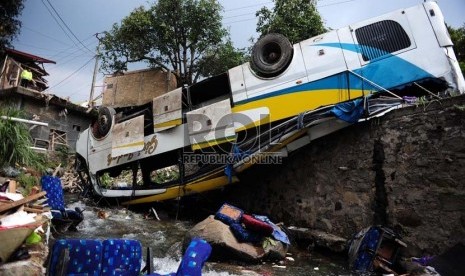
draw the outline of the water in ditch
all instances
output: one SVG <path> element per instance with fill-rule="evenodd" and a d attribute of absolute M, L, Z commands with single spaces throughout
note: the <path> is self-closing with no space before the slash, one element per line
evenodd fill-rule
<path fill-rule="evenodd" d="M 85 219 L 78 227 L 79 232 L 68 232 L 58 235 L 53 238 L 74 238 L 97 239 L 122 238 L 139 240 L 144 248 L 143 256 L 145 262 L 145 249 L 149 246 L 152 250 L 154 272 L 161 273 L 175 272 L 180 262 L 181 254 L 181 243 L 186 232 L 193 227 L 195 223 L 184 221 L 177 221 L 170 219 L 163 219 L 159 221 L 153 218 L 147 219 L 140 213 L 129 211 L 123 208 L 105 208 L 88 206 L 80 200 L 75 201 L 67 205 L 70 208 L 79 207 L 84 210 Z M 266 262 L 253 265 L 233 262 L 229 263 L 207 262 L 203 270 L 203 275 L 265 275 L 269 276 L 276 275 L 313 275 L 317 276 L 324 275 L 351 275 L 344 260 L 339 256 L 329 257 L 305 250 L 298 250 L 292 246 L 289 252 L 293 260 L 286 260 L 279 263 Z M 109 216 L 105 219 L 99 218 L 98 211 L 103 211 Z"/>

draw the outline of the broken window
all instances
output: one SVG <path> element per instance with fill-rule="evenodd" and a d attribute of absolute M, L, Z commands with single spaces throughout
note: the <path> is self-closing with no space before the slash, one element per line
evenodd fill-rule
<path fill-rule="evenodd" d="M 373 60 L 409 47 L 411 46 L 411 42 L 407 34 L 400 24 L 392 20 L 383 20 L 357 29 L 355 32 L 357 40 L 361 48 L 361 53 L 364 61 L 368 61 Z"/>

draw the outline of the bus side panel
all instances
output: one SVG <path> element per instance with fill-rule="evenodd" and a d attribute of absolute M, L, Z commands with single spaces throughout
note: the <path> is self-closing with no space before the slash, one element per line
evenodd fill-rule
<path fill-rule="evenodd" d="M 435 34 L 440 46 L 444 47 L 453 45 L 452 41 L 448 33 L 445 23 L 444 17 L 438 6 L 436 2 L 429 1 L 424 3 L 424 7 L 432 26 Z"/>
<path fill-rule="evenodd" d="M 320 80 L 332 76 L 337 76 L 334 83 L 328 87 L 322 87 L 316 91 L 309 92 L 325 92 L 330 104 L 331 103 L 340 102 L 349 100 L 348 86 L 345 80 L 345 74 L 340 74 L 346 71 L 347 67 L 344 58 L 342 50 L 339 46 L 339 39 L 336 30 L 306 40 L 300 43 L 308 76 L 309 82 Z M 336 47 L 326 47 L 325 44 L 334 44 Z"/>
<path fill-rule="evenodd" d="M 306 83 L 307 81 L 305 66 L 300 48 L 300 44 L 293 44 L 293 57 L 291 63 L 285 71 L 277 77 L 269 79 L 260 78 L 251 70 L 249 63 L 242 64 L 246 91 L 247 90 L 248 99 L 250 100 L 256 97 L 262 96 L 275 91 L 287 88 L 292 87 L 299 83 Z"/>
<path fill-rule="evenodd" d="M 421 39 L 419 39 L 427 34 L 431 35 L 432 31 L 428 23 L 421 5 L 409 10 L 401 10 L 357 23 L 350 26 L 351 33 L 355 43 L 355 47 L 349 44 L 341 43 L 343 48 L 349 51 L 356 52 L 362 66 L 360 69 L 353 70 L 363 81 L 355 83 L 351 83 L 351 87 L 357 89 L 362 89 L 366 92 L 372 92 L 381 90 L 381 88 L 388 89 L 399 88 L 417 81 L 434 77 L 431 73 L 424 69 L 429 68 L 431 61 L 424 62 L 425 55 L 422 51 L 425 44 L 434 44 L 435 51 L 439 49 L 437 42 L 431 40 L 431 36 Z M 422 22 L 422 28 L 416 30 L 410 25 L 410 21 L 411 12 L 416 20 Z M 352 76 L 350 80 L 358 78 Z"/>
<path fill-rule="evenodd" d="M 349 27 L 345 27 L 337 30 L 339 42 L 345 63 L 348 70 L 353 71 L 359 70 L 361 68 L 361 64 L 358 52 L 359 52 L 358 47 L 355 43 L 352 36 L 352 31 Z M 347 71 L 344 75 L 347 82 L 349 99 L 354 99 L 360 97 L 364 95 L 364 82 L 359 78 Z"/>
<path fill-rule="evenodd" d="M 406 13 L 413 33 L 417 42 L 418 51 L 413 54 L 405 55 L 404 59 L 414 64 L 418 67 L 428 72 L 432 77 L 441 79 L 446 81 L 451 88 L 461 93 L 465 93 L 465 82 L 457 61 L 453 52 L 452 47 L 448 46 L 450 39 L 444 24 L 442 14 L 436 3 L 431 2 L 427 2 L 422 5 L 406 9 Z M 432 13 L 429 11 L 433 9 Z"/>
<path fill-rule="evenodd" d="M 414 52 L 401 56 L 406 60 L 428 72 L 431 75 L 438 78 L 443 76 L 452 70 L 449 65 L 448 59 L 444 52 L 443 48 L 439 44 L 436 36 L 429 21 L 428 16 L 423 7 L 420 5 L 405 10 L 413 35 L 417 43 L 417 48 Z"/>
<path fill-rule="evenodd" d="M 300 43 L 308 76 L 310 82 L 328 77 L 342 72 L 346 70 L 346 65 L 341 48 L 339 47 L 330 47 L 320 46 L 320 44 L 333 43 L 339 44 L 339 39 L 336 31 L 332 31 L 306 40 Z"/>

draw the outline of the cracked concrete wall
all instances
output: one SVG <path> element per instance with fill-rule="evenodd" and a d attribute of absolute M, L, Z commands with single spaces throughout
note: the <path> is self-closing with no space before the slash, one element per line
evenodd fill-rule
<path fill-rule="evenodd" d="M 409 246 L 409 253 L 414 255 L 437 254 L 465 238 L 465 96 L 396 111 L 378 119 L 352 126 L 318 140 L 293 154 L 280 165 L 259 166 L 240 175 L 241 183 L 228 189 L 227 201 L 253 213 L 267 214 L 275 221 L 282 221 L 287 224 L 318 229 L 348 238 L 366 226 L 378 223 L 387 224 L 400 232 Z"/>

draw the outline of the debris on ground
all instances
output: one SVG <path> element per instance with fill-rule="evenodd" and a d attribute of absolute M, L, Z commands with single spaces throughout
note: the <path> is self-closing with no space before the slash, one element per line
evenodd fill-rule
<path fill-rule="evenodd" d="M 71 193 L 79 193 L 83 191 L 82 187 L 79 184 L 80 180 L 78 175 L 74 170 L 70 169 L 70 170 L 65 171 L 63 176 L 61 178 L 63 189 L 64 190 Z"/>
<path fill-rule="evenodd" d="M 326 249 L 334 253 L 342 253 L 347 251 L 347 239 L 343 238 L 339 236 L 322 231 L 308 228 L 289 226 L 287 229 L 292 237 L 296 240 L 296 243 L 303 247 L 308 248 L 312 248 L 316 247 Z"/>
<path fill-rule="evenodd" d="M 40 192 L 24 197 L 22 194 L 16 193 L 16 183 L 13 179 L 8 182 L 8 190 L 4 192 L 0 192 L 0 239 L 2 242 L 0 249 L 0 264 L 3 264 L 8 262 L 29 259 L 31 256 L 28 250 L 28 246 L 32 246 L 47 238 L 43 229 L 48 227 L 51 216 L 49 210 L 44 203 L 46 192 Z M 3 276 L 3 265 L 1 265 L 0 271 Z M 24 245 L 26 240 L 28 244 Z"/>
<path fill-rule="evenodd" d="M 190 240 L 193 237 L 199 237 L 210 243 L 213 247 L 212 258 L 219 260 L 227 258 L 250 262 L 257 262 L 264 259 L 281 260 L 285 258 L 291 242 L 281 228 L 269 220 L 266 216 L 252 215 L 245 214 L 242 210 L 234 206 L 228 204 L 224 204 L 215 215 L 211 215 L 188 231 L 186 240 Z"/>
<path fill-rule="evenodd" d="M 351 241 L 348 254 L 349 256 L 349 265 L 352 270 L 359 273 L 374 272 L 391 273 L 389 274 L 399 275 L 395 271 L 400 258 L 400 249 L 407 247 L 399 235 L 389 228 L 381 226 L 372 226 L 364 229 L 355 235 Z"/>

